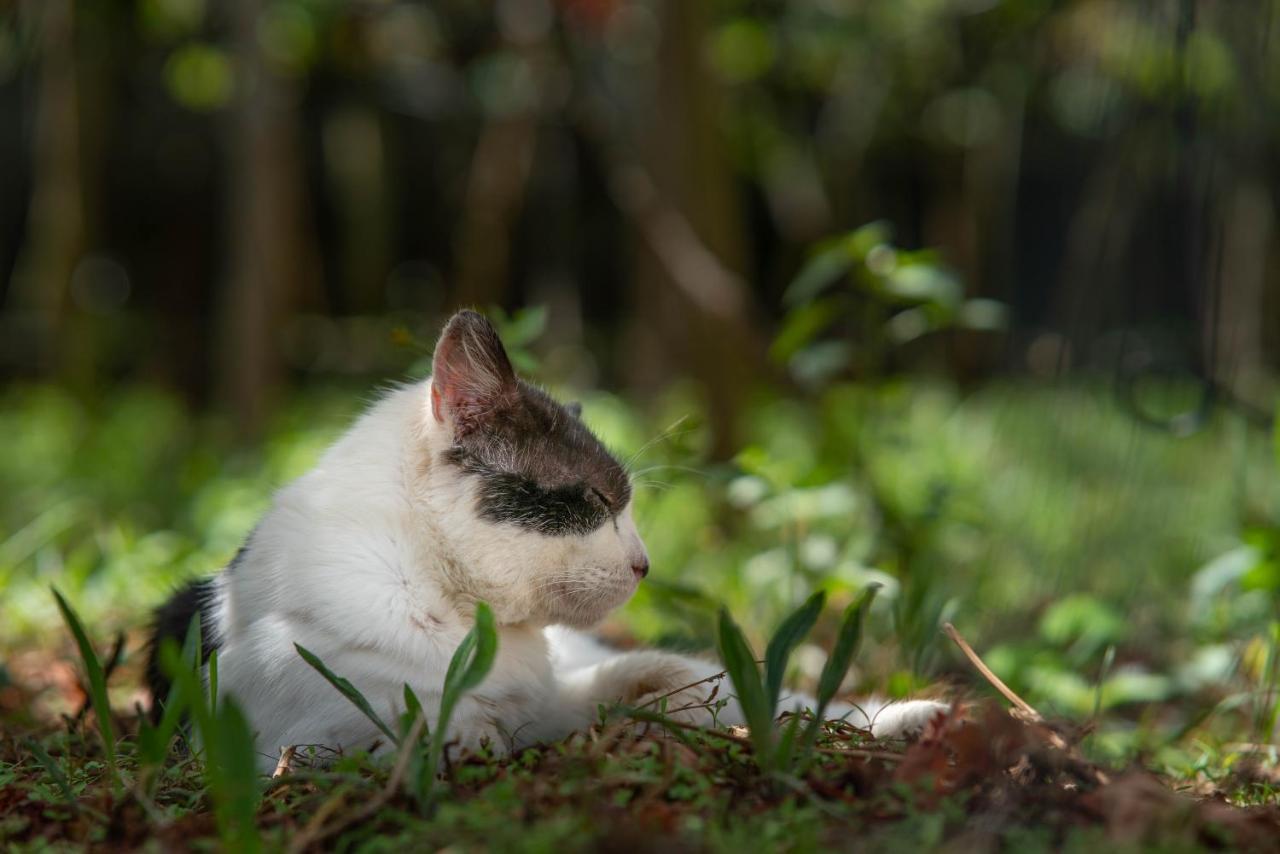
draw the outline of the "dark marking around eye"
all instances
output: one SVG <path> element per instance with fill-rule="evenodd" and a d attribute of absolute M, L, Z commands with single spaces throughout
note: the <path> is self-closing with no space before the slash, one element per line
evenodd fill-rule
<path fill-rule="evenodd" d="M 490 416 L 483 426 L 467 431 L 455 431 L 453 445 L 441 456 L 441 461 L 476 479 L 476 514 L 489 521 L 515 525 L 550 536 L 584 535 L 597 529 L 628 505 L 631 490 L 626 470 L 576 416 L 573 406 L 563 406 L 540 390 L 517 379 L 513 398 Z"/>
<path fill-rule="evenodd" d="M 461 448 L 455 447 L 446 454 L 448 460 L 479 479 L 478 510 L 482 518 L 495 523 L 509 523 L 550 536 L 585 535 L 597 529 L 614 515 L 612 507 L 599 490 L 578 485 L 544 487 L 520 475 L 495 470 Z"/>

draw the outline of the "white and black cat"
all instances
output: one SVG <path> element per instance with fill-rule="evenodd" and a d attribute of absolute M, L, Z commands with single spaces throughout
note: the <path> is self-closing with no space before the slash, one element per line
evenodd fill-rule
<path fill-rule="evenodd" d="M 436 347 L 431 379 L 394 390 L 373 406 L 323 456 L 312 470 L 277 493 L 272 506 L 225 572 L 182 589 L 158 611 L 155 639 L 181 639 L 196 612 L 200 613 L 206 652 L 218 649 L 220 694 L 235 696 L 250 720 L 263 767 L 270 767 L 281 746 L 302 744 L 365 750 L 380 740 L 376 727 L 298 656 L 294 644 L 305 646 L 357 687 L 386 721 L 402 711 L 403 684 L 410 684 L 429 712 L 438 707 L 447 664 L 470 625 L 476 601 L 490 603 L 500 632 L 497 659 L 487 679 L 456 708 L 451 734 L 467 747 L 487 739 L 502 749 L 562 737 L 593 722 L 600 704 L 644 702 L 714 674 L 721 668 L 707 661 L 660 651 L 614 651 L 581 632 L 630 598 L 649 568 L 645 547 L 632 519 L 629 474 L 578 418 L 578 412 L 518 378 L 491 323 L 475 312 L 461 311 L 448 322 Z M 887 705 L 875 702 L 833 710 L 883 737 L 916 730 L 945 706 L 927 700 Z M 670 709 L 697 704 L 712 688 L 704 683 L 668 700 Z M 167 692 L 153 647 L 148 675 L 154 698 Z M 720 723 L 742 723 L 742 712 L 733 701 L 718 714 Z M 709 711 L 682 713 L 698 723 L 710 723 Z"/>

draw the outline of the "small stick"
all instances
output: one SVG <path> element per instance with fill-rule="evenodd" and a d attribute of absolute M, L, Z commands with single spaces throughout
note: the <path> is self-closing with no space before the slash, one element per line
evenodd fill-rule
<path fill-rule="evenodd" d="M 640 715 L 639 718 L 643 720 L 647 719 L 662 726 L 703 733 L 746 746 L 754 746 L 749 737 L 722 730 L 711 729 L 656 715 Z M 891 752 L 849 748 L 839 749 L 815 748 L 815 752 L 829 755 L 852 756 L 889 761 L 902 761 L 902 756 Z"/>
<path fill-rule="evenodd" d="M 727 671 L 720 671 L 720 672 L 680 687 L 674 689 L 666 693 L 651 699 L 637 708 L 643 709 L 679 693 L 705 683 L 710 684 L 718 681 L 722 679 L 727 675 Z M 710 696 L 714 698 L 719 686 L 717 685 Z"/>
<path fill-rule="evenodd" d="M 949 621 L 943 624 L 944 631 L 952 641 L 956 644 L 974 666 L 1004 697 L 1024 714 L 1036 722 L 1043 722 L 1043 716 L 1035 709 L 1007 686 L 984 662 Z"/>
<path fill-rule="evenodd" d="M 1046 725 L 1043 717 L 1038 711 L 1019 696 L 994 674 L 951 623 L 947 622 L 943 626 L 943 630 L 960 649 L 974 666 L 1015 708 L 1009 711 L 1016 717 L 1031 723 L 1041 724 L 1047 739 L 1051 746 L 1064 752 L 1073 759 L 1084 762 L 1075 749 L 1071 747 L 1061 735 Z M 1085 763 L 1098 783 L 1104 785 L 1111 783 L 1109 775 L 1088 763 Z"/>
<path fill-rule="evenodd" d="M 278 778 L 292 771 L 291 764 L 297 752 L 297 745 L 291 745 L 282 748 L 278 762 L 272 775 L 272 779 Z"/>
<path fill-rule="evenodd" d="M 852 748 L 837 749 L 833 748 L 814 748 L 815 752 L 825 755 L 840 756 L 849 756 L 891 762 L 903 762 L 903 755 L 887 751 L 878 751 L 866 749 Z"/>

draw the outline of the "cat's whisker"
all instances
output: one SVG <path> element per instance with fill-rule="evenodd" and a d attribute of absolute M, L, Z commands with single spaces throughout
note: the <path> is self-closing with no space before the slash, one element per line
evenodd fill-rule
<path fill-rule="evenodd" d="M 679 431 L 680 426 L 690 418 L 687 414 L 679 418 L 658 435 L 648 441 L 626 459 L 622 464 L 629 470 L 634 462 L 647 450 L 661 442 L 680 434 L 691 432 L 694 427 L 688 427 L 683 431 Z"/>
<path fill-rule="evenodd" d="M 655 464 L 631 473 L 633 478 L 641 476 L 653 471 L 668 470 L 674 470 L 697 475 L 705 478 L 708 474 L 705 470 L 677 464 Z"/>
<path fill-rule="evenodd" d="M 633 486 L 641 488 L 655 488 L 664 490 L 672 487 L 674 485 L 669 482 L 650 479 L 641 479 L 643 480 L 633 481 Z"/>

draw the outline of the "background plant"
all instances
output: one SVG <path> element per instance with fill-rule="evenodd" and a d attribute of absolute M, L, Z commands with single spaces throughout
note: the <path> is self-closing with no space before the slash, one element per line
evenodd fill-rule
<path fill-rule="evenodd" d="M 746 638 L 727 610 L 721 609 L 719 617 L 719 652 L 748 725 L 757 763 L 767 772 L 785 772 L 810 760 L 813 746 L 826 721 L 826 709 L 840 687 L 856 653 L 861 637 L 863 620 L 878 587 L 874 585 L 864 590 L 845 612 L 834 646 L 823 667 L 818 683 L 816 705 L 809 715 L 793 714 L 779 732 L 775 726 L 774 719 L 783 696 L 783 682 L 791 655 L 813 627 L 825 603 L 825 593 L 814 593 L 800 608 L 785 619 L 772 636 L 767 647 L 762 671 Z"/>

